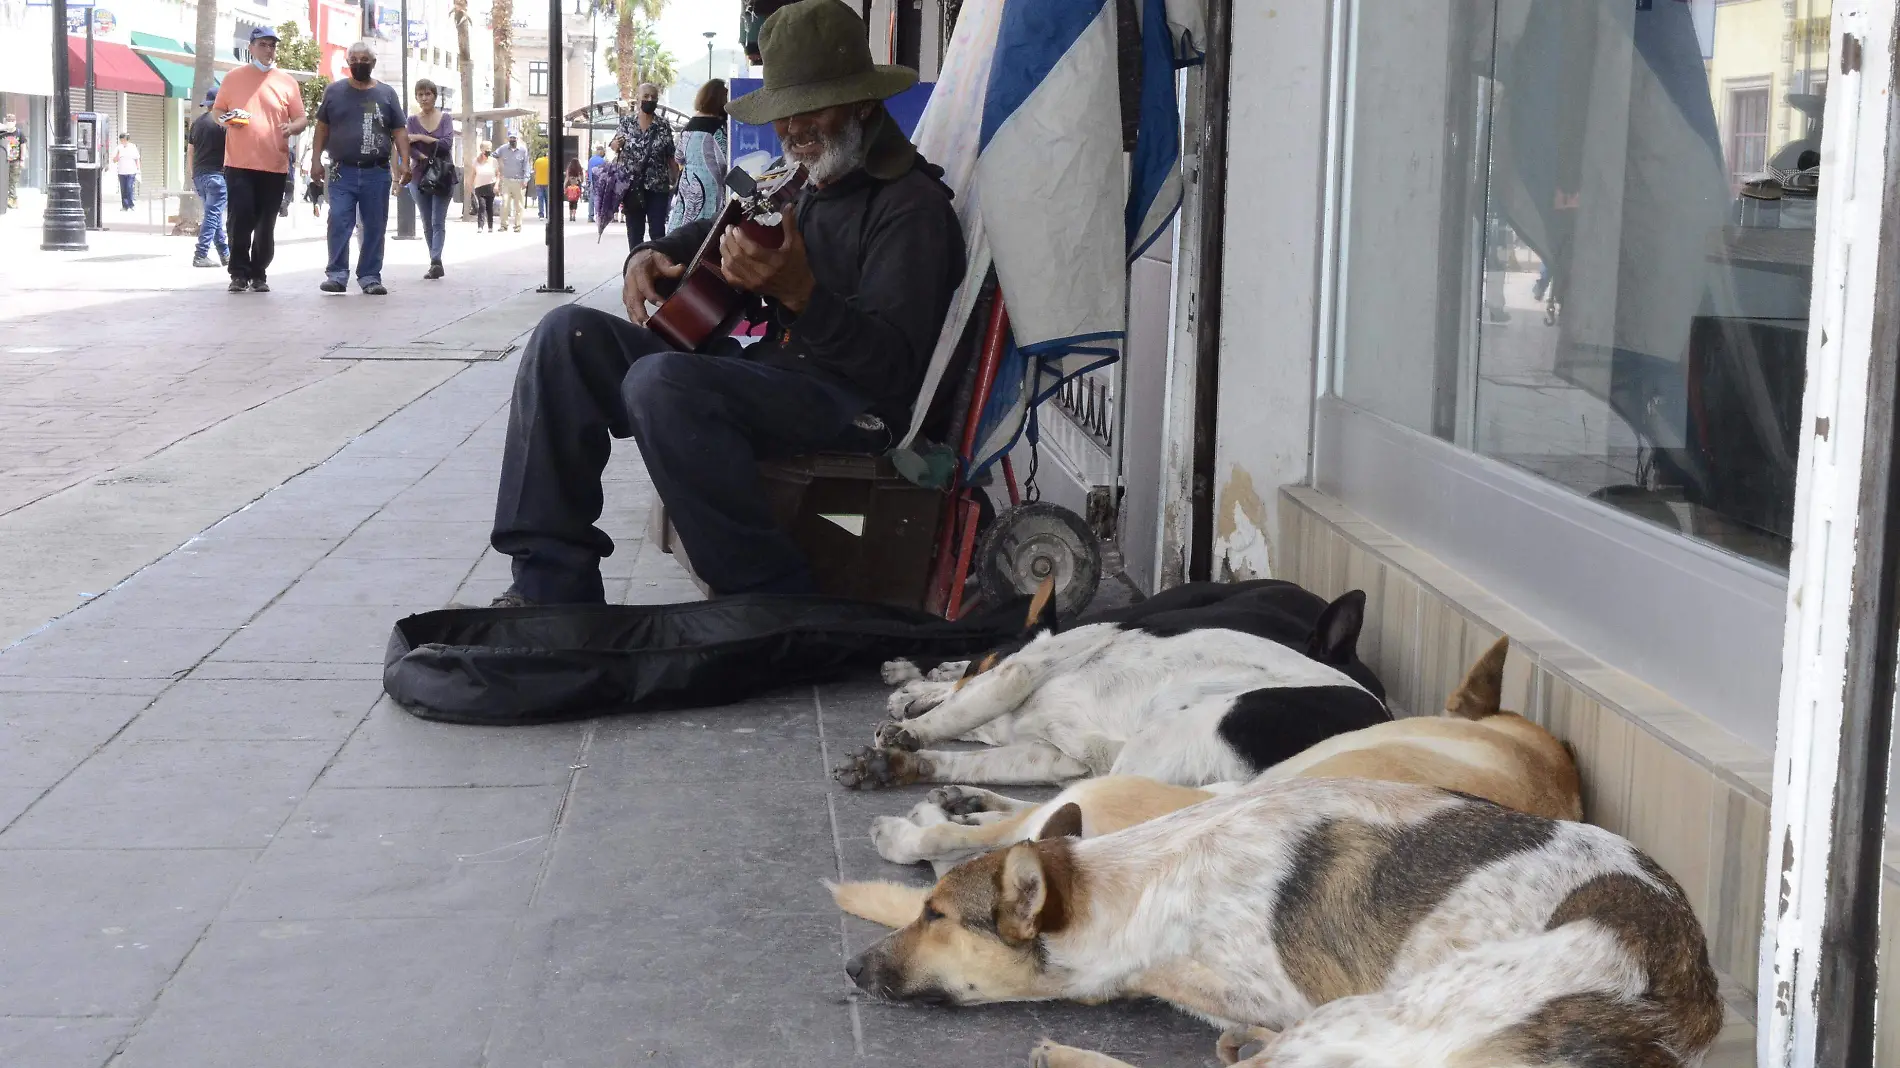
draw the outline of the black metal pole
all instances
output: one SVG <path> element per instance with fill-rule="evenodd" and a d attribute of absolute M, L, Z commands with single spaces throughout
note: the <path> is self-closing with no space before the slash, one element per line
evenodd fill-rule
<path fill-rule="evenodd" d="M 397 240 L 416 240 L 417 212 L 413 196 L 414 178 L 412 174 L 411 182 L 400 187 L 398 193 L 397 231 L 395 236 Z M 402 0 L 400 16 L 403 24 L 400 36 L 401 60 L 399 68 L 402 84 L 401 95 L 405 116 L 413 112 L 408 65 L 410 54 L 408 0 Z"/>
<path fill-rule="evenodd" d="M 73 143 L 65 0 L 52 0 L 53 95 L 52 102 L 52 142 L 49 148 L 48 198 L 43 218 L 42 249 L 49 251 L 85 251 L 88 247 L 85 232 L 85 218 L 79 196 L 75 147 Z"/>
<path fill-rule="evenodd" d="M 562 0 L 549 0 L 549 50 L 548 191 L 551 201 L 556 181 L 564 181 L 565 157 L 563 130 L 564 35 L 562 25 Z M 572 293 L 573 289 L 564 282 L 564 215 L 557 204 L 551 202 L 546 225 L 547 263 L 547 283 L 539 288 L 540 292 Z"/>

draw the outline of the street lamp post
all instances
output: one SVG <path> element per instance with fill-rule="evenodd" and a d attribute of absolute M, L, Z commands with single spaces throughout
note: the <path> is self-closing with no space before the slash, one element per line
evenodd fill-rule
<path fill-rule="evenodd" d="M 716 35 L 716 31 L 702 31 L 704 36 L 707 40 L 707 81 L 710 82 L 713 77 L 713 40 Z"/>
<path fill-rule="evenodd" d="M 84 212 L 80 202 L 75 147 L 73 140 L 70 92 L 70 71 L 66 38 L 66 0 L 52 0 L 53 98 L 52 144 L 49 149 L 48 197 L 43 219 L 42 249 L 49 251 L 87 251 Z"/>
<path fill-rule="evenodd" d="M 551 193 L 554 181 L 565 172 L 565 149 L 563 133 L 563 90 L 565 50 L 564 43 L 562 0 L 549 0 L 549 76 L 548 95 L 549 107 L 548 134 L 549 184 Z M 574 290 L 564 282 L 564 218 L 557 205 L 551 204 L 547 224 L 547 279 L 539 292 L 570 293 Z"/>

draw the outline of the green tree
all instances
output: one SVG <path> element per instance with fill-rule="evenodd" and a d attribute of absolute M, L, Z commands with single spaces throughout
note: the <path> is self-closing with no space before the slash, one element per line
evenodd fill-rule
<path fill-rule="evenodd" d="M 618 15 L 615 49 L 606 57 L 609 72 L 617 75 L 623 99 L 633 99 L 640 81 L 653 79 L 641 77 L 642 65 L 639 53 L 642 36 L 652 37 L 651 26 L 662 14 L 669 0 L 605 0 L 603 8 Z M 667 59 L 669 75 L 671 58 L 668 54 Z M 656 39 L 653 46 L 659 47 Z"/>
<path fill-rule="evenodd" d="M 279 44 L 276 61 L 279 67 L 288 71 L 320 72 L 321 48 L 316 39 L 303 37 L 298 24 L 292 20 L 278 25 Z M 314 114 L 326 87 L 331 81 L 318 73 L 316 77 L 299 82 L 307 113 Z"/>
<path fill-rule="evenodd" d="M 640 83 L 650 83 L 664 89 L 676 82 L 675 57 L 659 40 L 652 26 L 643 22 L 622 26 L 626 33 L 626 53 L 632 57 L 631 66 L 623 68 L 620 57 L 622 51 L 617 40 L 616 50 L 608 55 L 606 62 L 609 73 L 618 75 L 623 99 L 632 100 Z"/>

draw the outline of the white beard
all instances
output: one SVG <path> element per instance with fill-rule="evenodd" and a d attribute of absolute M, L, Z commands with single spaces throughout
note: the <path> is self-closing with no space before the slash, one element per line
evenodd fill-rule
<path fill-rule="evenodd" d="M 824 142 L 819 157 L 806 165 L 808 176 L 813 182 L 822 185 L 836 181 L 862 166 L 865 160 L 864 125 L 862 121 L 854 119 L 847 123 L 837 136 Z"/>

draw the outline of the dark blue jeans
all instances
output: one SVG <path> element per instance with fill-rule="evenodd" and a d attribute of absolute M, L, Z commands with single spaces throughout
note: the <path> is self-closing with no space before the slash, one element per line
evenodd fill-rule
<path fill-rule="evenodd" d="M 392 177 L 387 165 L 360 167 L 345 164 L 338 167 L 329 187 L 330 214 L 328 221 L 328 241 L 329 259 L 325 275 L 332 281 L 346 284 L 349 276 L 350 237 L 360 218 L 362 233 L 356 276 L 361 287 L 381 282 Z"/>
<path fill-rule="evenodd" d="M 203 205 L 203 215 L 193 258 L 208 258 L 209 250 L 214 244 L 221 255 L 228 256 L 229 247 L 224 220 L 228 195 L 225 176 L 220 171 L 193 177 L 194 187 Z"/>
<path fill-rule="evenodd" d="M 135 205 L 135 193 L 138 176 L 130 174 L 119 174 L 118 178 L 122 201 L 122 210 L 131 211 Z"/>
<path fill-rule="evenodd" d="M 669 351 L 657 335 L 618 316 L 571 304 L 544 316 L 525 349 L 516 377 L 491 544 L 512 558 L 515 589 L 540 603 L 597 603 L 605 600 L 598 561 L 613 552 L 613 540 L 595 525 L 604 508 L 601 478 L 613 438 L 634 438 L 695 571 L 717 594 L 812 591 L 809 565 L 791 539 L 775 522 L 756 476 L 757 459 L 818 450 L 875 452 L 884 447 L 883 435 L 859 430 L 853 420 L 869 406 L 851 391 L 807 374 L 765 365 L 739 355 L 706 355 Z"/>
<path fill-rule="evenodd" d="M 445 234 L 446 217 L 451 197 L 449 192 L 431 194 L 423 192 L 412 184 L 411 189 L 432 262 L 439 262 L 442 258 Z"/>
<path fill-rule="evenodd" d="M 630 189 L 623 200 L 630 249 L 648 240 L 656 240 L 665 236 L 671 198 L 669 194 Z M 642 236 L 643 232 L 650 236 Z"/>

